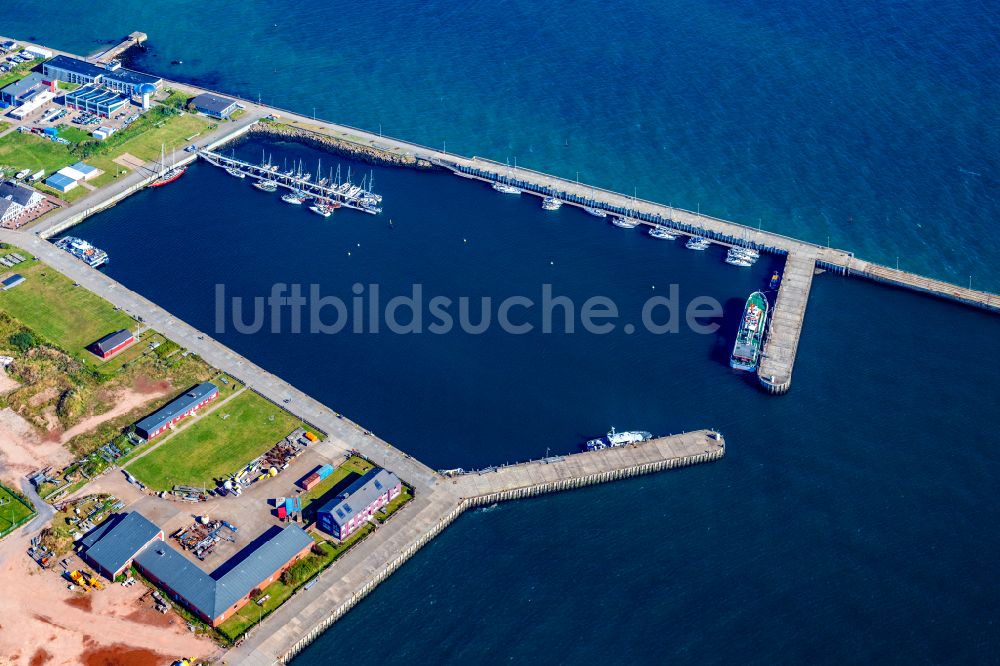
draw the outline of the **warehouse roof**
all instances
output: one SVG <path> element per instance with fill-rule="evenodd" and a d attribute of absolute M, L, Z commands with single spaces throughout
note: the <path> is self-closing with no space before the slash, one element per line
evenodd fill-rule
<path fill-rule="evenodd" d="M 137 512 L 130 512 L 113 517 L 86 535 L 81 541 L 87 557 L 106 571 L 115 573 L 133 559 L 142 548 L 161 533 L 161 529 Z"/>
<path fill-rule="evenodd" d="M 58 55 L 53 58 L 44 64 L 45 68 L 53 67 L 72 72 L 87 77 L 95 77 L 106 74 L 107 70 L 82 60 L 77 59 L 62 55 Z"/>
<path fill-rule="evenodd" d="M 48 177 L 45 182 L 49 186 L 55 187 L 61 190 L 65 188 L 71 184 L 75 183 L 77 179 L 68 176 L 61 173 L 57 173 Z"/>
<path fill-rule="evenodd" d="M 162 82 L 161 78 L 132 70 L 120 68 L 114 71 L 103 71 L 102 74 L 105 80 L 118 81 L 129 85 L 138 86 L 146 84 L 157 86 Z"/>
<path fill-rule="evenodd" d="M 234 105 L 238 103 L 235 100 L 210 93 L 202 93 L 194 98 L 192 102 L 198 110 L 218 114 L 223 114 Z"/>
<path fill-rule="evenodd" d="M 7 95 L 17 99 L 34 88 L 43 85 L 44 77 L 39 73 L 35 72 L 3 88 L 2 92 Z"/>
<path fill-rule="evenodd" d="M 212 394 L 218 392 L 218 387 L 210 382 L 204 382 L 178 397 L 157 411 L 136 423 L 136 427 L 148 433 L 153 431 L 172 420 L 177 416 L 185 412 Z"/>
<path fill-rule="evenodd" d="M 322 506 L 319 513 L 329 513 L 336 525 L 341 526 L 347 522 L 361 510 L 367 507 L 388 490 L 395 487 L 401 483 L 397 476 L 390 471 L 380 468 L 373 468 L 356 480 L 342 493 Z"/>
<path fill-rule="evenodd" d="M 18 274 L 14 274 L 0 282 L 0 284 L 4 290 L 10 289 L 20 284 L 26 280 L 22 275 Z"/>
<path fill-rule="evenodd" d="M 89 175 L 97 171 L 97 168 L 91 165 L 89 165 L 81 161 L 74 164 L 69 167 L 85 176 Z"/>
<path fill-rule="evenodd" d="M 108 351 L 132 339 L 133 335 L 131 331 L 127 329 L 123 329 L 107 335 L 93 343 L 93 346 L 99 351 L 103 353 Z"/>
<path fill-rule="evenodd" d="M 240 553 L 233 558 L 244 558 L 231 567 L 229 561 L 210 575 L 204 572 L 162 540 L 153 543 L 135 558 L 137 564 L 206 617 L 215 619 L 251 592 L 256 586 L 283 567 L 297 554 L 313 543 L 313 539 L 296 524 L 290 524 L 263 542 L 248 554 Z"/>

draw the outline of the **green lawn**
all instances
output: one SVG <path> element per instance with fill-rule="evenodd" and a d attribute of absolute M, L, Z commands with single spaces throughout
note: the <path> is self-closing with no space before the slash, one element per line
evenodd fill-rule
<path fill-rule="evenodd" d="M 12 248 L 0 252 L 0 256 L 9 252 L 18 252 L 28 260 L 13 269 L 5 269 L 5 273 L 18 273 L 27 278 L 25 282 L 9 291 L 0 292 L 0 308 L 52 344 L 81 359 L 98 360 L 84 348 L 106 334 L 125 328 L 131 328 L 135 323 L 130 317 L 93 293 L 81 287 L 74 287 L 72 281 L 56 271 L 30 258 L 31 253 Z"/>
<path fill-rule="evenodd" d="M 59 128 L 58 132 L 60 137 L 72 142 L 75 143 L 91 139 L 89 133 L 82 129 L 69 125 L 64 125 Z"/>
<path fill-rule="evenodd" d="M 34 514 L 34 510 L 21 499 L 4 486 L 0 485 L 0 537 L 4 536 L 15 526 L 22 524 Z"/>
<path fill-rule="evenodd" d="M 170 490 L 175 485 L 215 487 L 215 480 L 234 473 L 251 460 L 262 454 L 300 425 L 300 420 L 251 391 L 245 391 L 208 413 L 204 413 L 148 454 L 140 458 L 129 466 L 129 471 L 153 490 Z"/>
<path fill-rule="evenodd" d="M 0 165 L 13 166 L 17 171 L 29 167 L 33 172 L 43 168 L 48 175 L 78 161 L 71 154 L 68 147 L 32 134 L 12 132 L 0 138 Z"/>

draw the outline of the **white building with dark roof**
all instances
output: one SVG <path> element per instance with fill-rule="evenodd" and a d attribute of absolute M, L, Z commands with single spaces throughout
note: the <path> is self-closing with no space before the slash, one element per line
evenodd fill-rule
<path fill-rule="evenodd" d="M 18 219 L 24 213 L 32 211 L 44 202 L 44 195 L 31 188 L 23 186 L 11 181 L 0 182 L 0 225 Z"/>

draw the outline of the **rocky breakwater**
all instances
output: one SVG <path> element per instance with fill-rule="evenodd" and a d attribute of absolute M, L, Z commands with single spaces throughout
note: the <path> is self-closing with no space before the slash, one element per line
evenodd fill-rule
<path fill-rule="evenodd" d="M 429 161 L 417 158 L 411 154 L 389 150 L 375 145 L 323 133 L 318 127 L 316 130 L 274 122 L 258 122 L 250 127 L 249 134 L 299 142 L 321 150 L 345 155 L 363 162 L 382 165 L 409 167 L 421 169 L 430 169 L 437 168 Z"/>

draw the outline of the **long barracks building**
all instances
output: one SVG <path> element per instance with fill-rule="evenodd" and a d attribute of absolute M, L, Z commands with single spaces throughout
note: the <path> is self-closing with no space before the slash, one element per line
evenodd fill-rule
<path fill-rule="evenodd" d="M 174 600 L 215 628 L 249 602 L 251 593 L 272 583 L 293 563 L 308 554 L 314 543 L 313 539 L 296 524 L 289 524 L 284 529 L 273 527 L 209 575 L 165 542 L 162 530 L 139 513 L 129 512 L 110 519 L 90 532 L 81 541 L 81 556 L 104 575 L 112 579 L 122 574 L 133 564 L 145 577 L 158 586 Z"/>
<path fill-rule="evenodd" d="M 152 414 L 142 419 L 135 424 L 136 433 L 146 440 L 150 440 L 181 420 L 193 414 L 199 409 L 217 397 L 219 393 L 218 387 L 210 382 L 204 382 L 178 397 Z"/>
<path fill-rule="evenodd" d="M 82 85 L 98 84 L 117 92 L 131 96 L 137 94 L 141 85 L 149 83 L 158 89 L 162 84 L 161 78 L 121 67 L 119 62 L 113 61 L 104 67 L 63 55 L 59 55 L 43 63 L 43 74 L 47 79 Z"/>

